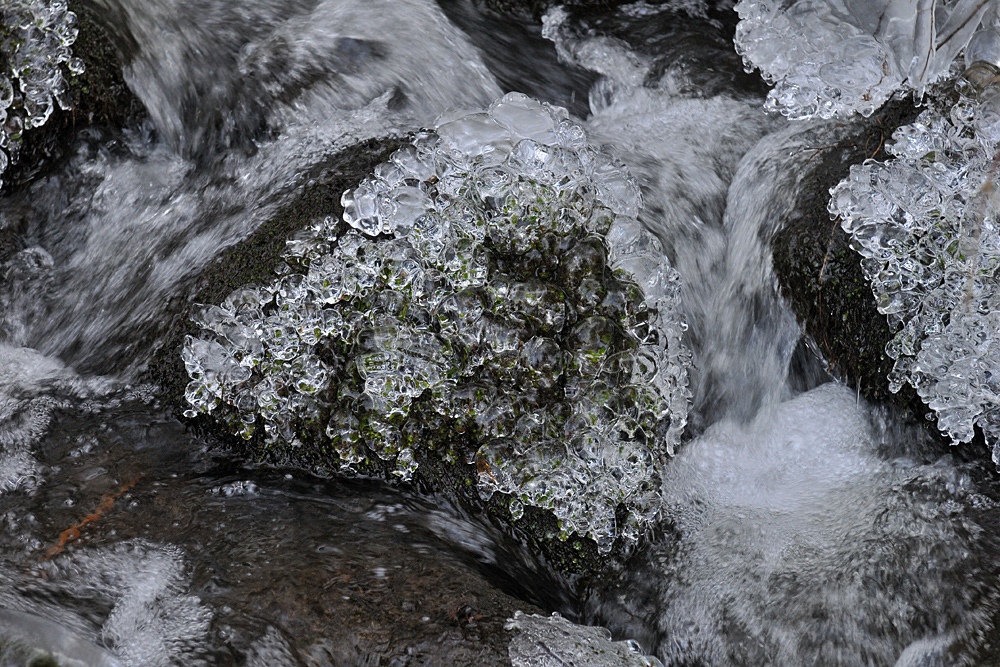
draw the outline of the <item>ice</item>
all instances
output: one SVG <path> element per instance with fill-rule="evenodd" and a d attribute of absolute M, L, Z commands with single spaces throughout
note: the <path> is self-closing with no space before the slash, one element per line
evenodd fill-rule
<path fill-rule="evenodd" d="M 612 641 L 611 633 L 603 628 L 577 625 L 555 613 L 548 617 L 516 611 L 514 618 L 509 619 L 505 627 L 516 632 L 508 650 L 513 667 L 662 667 L 662 663 L 655 657 L 644 655 L 635 641 Z"/>
<path fill-rule="evenodd" d="M 1000 345 L 996 332 L 1000 329 L 1000 275 L 1000 220 L 996 184 L 1000 139 L 1000 101 L 992 88 L 977 92 L 972 84 L 965 84 L 965 94 L 953 106 L 950 99 L 936 102 L 912 124 L 898 129 L 888 150 L 895 158 L 884 164 L 873 162 L 853 167 L 849 176 L 831 192 L 830 212 L 839 217 L 860 255 L 880 310 L 898 330 L 885 351 L 896 361 L 889 378 L 895 391 L 908 382 L 936 413 L 938 426 L 956 442 L 970 442 L 978 425 L 994 448 L 994 459 L 1000 461 Z"/>
<path fill-rule="evenodd" d="M 923 92 L 927 86 L 946 75 L 951 64 L 982 23 L 989 27 L 998 15 L 996 3 L 959 0 L 936 2 L 929 0 L 741 0 L 735 7 L 741 18 L 734 41 L 749 70 L 756 68 L 773 87 L 764 106 L 794 119 L 825 118 L 855 114 L 870 115 L 901 88 Z"/>
<path fill-rule="evenodd" d="M 192 414 L 211 413 L 249 440 L 263 427 L 265 443 L 319 446 L 329 440 L 345 469 L 357 469 L 370 457 L 392 463 L 399 478 L 410 479 L 419 458 L 413 450 L 441 440 L 451 450 L 465 440 L 468 451 L 456 457 L 478 465 L 481 492 L 512 494 L 514 515 L 528 504 L 555 510 L 564 538 L 575 532 L 593 537 L 604 551 L 620 536 L 632 541 L 656 517 L 659 470 L 679 440 L 688 408 L 687 353 L 680 341 L 682 326 L 677 310 L 679 282 L 657 242 L 635 218 L 642 204 L 638 188 L 622 162 L 587 144 L 583 130 L 568 120 L 566 112 L 512 92 L 481 112 L 451 114 L 432 131 L 422 133 L 343 198 L 346 233 L 329 219 L 313 227 L 313 240 L 298 238 L 289 244 L 287 276 L 260 290 L 257 304 L 206 308 L 198 320 L 204 336 L 187 340 L 182 354 L 192 381 L 186 391 Z M 626 523 L 618 526 L 615 514 L 621 504 L 629 511 Z"/>
<path fill-rule="evenodd" d="M 22 131 L 43 125 L 57 106 L 68 110 L 68 73 L 79 74 L 82 70 L 82 62 L 72 56 L 70 48 L 77 38 L 76 15 L 67 9 L 65 0 L 6 0 L 0 11 L 0 64 L 4 65 L 0 76 L 0 177 L 16 154 Z"/>

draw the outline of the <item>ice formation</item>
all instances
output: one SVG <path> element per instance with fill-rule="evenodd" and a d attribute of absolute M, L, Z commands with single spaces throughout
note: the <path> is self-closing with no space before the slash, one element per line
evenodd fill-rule
<path fill-rule="evenodd" d="M 938 101 L 912 124 L 899 128 L 893 136 L 895 143 L 887 149 L 895 158 L 884 165 L 872 161 L 852 168 L 850 175 L 832 191 L 831 213 L 839 216 L 855 247 L 863 256 L 863 270 L 871 282 L 879 308 L 899 330 L 885 351 L 896 361 L 889 380 L 894 391 L 909 382 L 936 414 L 939 427 L 956 441 L 969 442 L 978 424 L 994 446 L 994 459 L 1000 463 L 1000 319 L 1000 225 L 997 175 L 1000 159 L 1000 97 L 994 87 L 979 95 L 968 85 L 969 96 Z"/>
<path fill-rule="evenodd" d="M 408 480 L 417 466 L 415 447 L 438 447 L 445 459 L 477 462 L 481 492 L 512 494 L 511 514 L 518 519 L 525 503 L 554 510 L 564 538 L 574 532 L 594 538 L 605 551 L 619 535 L 631 540 L 658 513 L 659 470 L 683 431 L 688 407 L 687 353 L 681 344 L 677 278 L 656 241 L 635 219 L 641 205 L 640 190 L 621 162 L 588 144 L 583 130 L 561 110 L 511 93 L 483 111 L 442 117 L 435 131 L 422 132 L 343 199 L 345 225 L 328 217 L 288 244 L 281 278 L 268 286 L 243 288 L 199 315 L 202 338 L 189 337 L 182 354 L 192 381 L 186 391 L 192 414 L 211 413 L 249 440 L 262 425 L 264 443 L 298 446 L 304 439 L 354 470 L 375 456 L 391 463 L 400 477 Z M 615 521 L 620 504 L 629 510 L 624 526 Z"/>
<path fill-rule="evenodd" d="M 76 15 L 68 10 L 65 0 L 5 0 L 0 10 L 0 176 L 5 171 L 25 129 L 39 127 L 46 122 L 57 104 L 64 109 L 69 109 L 68 86 L 63 65 L 74 75 L 83 71 L 82 61 L 71 56 L 70 48 L 77 38 Z"/>
<path fill-rule="evenodd" d="M 922 92 L 928 84 L 942 77 L 981 24 L 989 25 L 998 19 L 998 4 L 982 0 L 742 0 L 735 7 L 741 18 L 734 41 L 748 69 L 759 68 L 764 78 L 776 87 L 769 93 L 765 107 L 795 119 L 842 116 L 857 113 L 869 116 L 903 86 Z"/>
<path fill-rule="evenodd" d="M 548 617 L 516 611 L 514 618 L 508 619 L 505 629 L 517 631 L 508 649 L 512 667 L 662 667 L 662 663 L 655 657 L 644 655 L 639 645 L 633 641 L 612 641 L 610 632 L 606 628 L 577 625 L 555 613 Z"/>

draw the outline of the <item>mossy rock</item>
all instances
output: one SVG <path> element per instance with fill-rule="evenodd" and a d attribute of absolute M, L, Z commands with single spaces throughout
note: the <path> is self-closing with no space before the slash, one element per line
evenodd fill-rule
<path fill-rule="evenodd" d="M 145 116 L 144 108 L 125 83 L 122 72 L 123 58 L 105 24 L 90 6 L 78 0 L 70 0 L 69 9 L 77 14 L 79 34 L 72 48 L 73 55 L 84 62 L 84 73 L 68 78 L 71 110 L 65 111 L 56 106 L 46 123 L 40 127 L 25 131 L 16 159 L 2 175 L 4 191 L 10 190 L 32 180 L 57 162 L 73 144 L 73 138 L 79 130 L 89 126 L 120 128 Z"/>
<path fill-rule="evenodd" d="M 161 387 L 164 398 L 180 413 L 188 407 L 183 394 L 190 379 L 181 360 L 180 349 L 185 336 L 199 333 L 190 315 L 202 304 L 220 303 L 231 291 L 248 284 L 262 284 L 272 281 L 288 237 L 313 222 L 331 216 L 338 219 L 344 214 L 340 201 L 343 192 L 356 184 L 404 143 L 402 138 L 390 138 L 367 140 L 330 158 L 305 190 L 248 238 L 224 251 L 201 276 L 187 297 L 172 305 L 173 318 L 165 341 L 141 378 Z M 460 442 L 435 442 L 416 449 L 418 467 L 411 485 L 422 492 L 443 494 L 471 512 L 485 512 L 494 523 L 544 556 L 557 571 L 571 575 L 593 575 L 621 559 L 624 544 L 620 537 L 611 554 L 601 557 L 593 540 L 574 535 L 561 541 L 555 514 L 528 506 L 518 520 L 511 519 L 508 496 L 498 493 L 485 501 L 480 495 L 478 461 L 468 462 L 463 455 L 455 459 L 447 453 L 468 449 Z M 187 421 L 206 436 L 221 441 L 252 461 L 270 466 L 294 467 L 318 475 L 335 475 L 341 465 L 336 451 L 307 443 L 302 447 L 266 447 L 259 436 L 245 442 L 209 417 L 201 416 Z M 363 473 L 392 479 L 393 465 L 373 458 Z"/>
<path fill-rule="evenodd" d="M 893 404 L 916 416 L 924 416 L 928 410 L 912 388 L 907 385 L 897 394 L 890 392 L 887 378 L 894 362 L 884 350 L 894 334 L 885 316 L 877 311 L 871 288 L 861 269 L 861 256 L 850 248 L 850 240 L 837 220 L 832 220 L 828 211 L 829 191 L 848 175 L 850 166 L 871 159 L 883 161 L 891 157 L 884 149 L 895 129 L 914 120 L 920 111 L 909 99 L 890 103 L 870 118 L 850 125 L 842 125 L 836 142 L 816 149 L 796 195 L 792 214 L 772 241 L 773 265 L 784 298 L 790 303 L 807 335 L 827 364 L 830 373 L 851 387 L 857 387 L 860 395 L 872 402 Z"/>

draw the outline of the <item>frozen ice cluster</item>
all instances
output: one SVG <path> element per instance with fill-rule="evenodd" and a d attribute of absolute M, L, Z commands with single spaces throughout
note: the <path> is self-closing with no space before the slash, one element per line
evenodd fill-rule
<path fill-rule="evenodd" d="M 182 354 L 192 380 L 186 391 L 192 414 L 211 413 L 248 439 L 261 435 L 266 446 L 311 444 L 349 469 L 361 469 L 376 457 L 390 463 L 399 477 L 408 480 L 418 465 L 414 449 L 433 446 L 445 460 L 477 463 L 481 493 L 511 493 L 511 514 L 519 519 L 525 503 L 555 511 L 563 538 L 574 532 L 593 537 L 605 551 L 617 536 L 633 539 L 658 511 L 659 471 L 685 426 L 689 398 L 676 272 L 667 264 L 658 241 L 635 219 L 642 203 L 638 186 L 620 161 L 588 144 L 583 130 L 562 110 L 510 93 L 485 110 L 440 118 L 436 130 L 422 132 L 343 199 L 345 224 L 328 217 L 288 244 L 281 278 L 268 286 L 241 289 L 197 317 L 203 337 L 188 338 Z M 624 525 L 615 521 L 621 504 L 629 511 Z"/>
<path fill-rule="evenodd" d="M 83 72 L 82 60 L 72 57 L 70 48 L 77 38 L 76 15 L 68 10 L 65 0 L 5 0 L 0 5 L 0 176 L 5 171 L 25 129 L 39 127 L 47 121 L 57 102 L 62 109 L 69 109 L 68 86 L 63 65 L 74 75 Z"/>
<path fill-rule="evenodd" d="M 956 441 L 967 442 L 973 437 L 974 425 L 980 426 L 992 443 L 1000 441 L 1000 257 L 998 167 L 1000 163 L 1000 100 L 995 89 L 992 95 L 937 101 L 912 124 L 898 128 L 888 149 L 895 158 L 884 165 L 873 161 L 851 168 L 850 176 L 832 190 L 831 213 L 840 217 L 854 247 L 863 255 L 863 270 L 872 284 L 878 307 L 900 329 L 885 351 L 896 360 L 889 379 L 894 392 L 908 382 L 936 413 L 939 427 Z M 994 444 L 994 459 L 1000 462 L 1000 449 Z"/>
<path fill-rule="evenodd" d="M 655 657 L 644 655 L 638 643 L 632 640 L 612 641 L 611 633 L 605 628 L 574 624 L 556 613 L 546 616 L 518 612 L 504 624 L 506 629 L 516 631 L 507 651 L 514 667 L 662 667 L 662 663 Z"/>
<path fill-rule="evenodd" d="M 857 112 L 868 117 L 896 91 L 904 87 L 922 92 L 927 85 L 947 74 L 950 65 L 981 24 L 991 25 L 997 18 L 998 3 L 981 0 L 740 0 L 736 7 L 741 20 L 736 29 L 735 44 L 749 71 L 758 67 L 766 81 L 774 85 L 764 106 L 769 110 L 777 110 L 792 119 L 843 117 Z"/>

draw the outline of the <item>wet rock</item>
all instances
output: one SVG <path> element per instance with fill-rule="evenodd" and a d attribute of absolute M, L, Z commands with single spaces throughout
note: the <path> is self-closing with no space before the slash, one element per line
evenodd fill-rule
<path fill-rule="evenodd" d="M 163 141 L 181 155 L 207 166 L 226 150 L 254 151 L 258 142 L 285 133 L 292 117 L 314 124 L 324 123 L 344 109 L 360 109 L 383 97 L 391 110 L 405 114 L 415 127 L 427 124 L 450 105 L 482 105 L 501 94 L 473 48 L 432 2 L 403 0 L 383 4 L 352 0 L 275 0 L 247 3 L 200 3 L 183 0 L 165 0 L 151 4 L 143 0 L 87 0 L 115 23 L 116 38 L 126 53 L 125 79 L 145 106 Z"/>
<path fill-rule="evenodd" d="M 68 111 L 56 105 L 51 115 L 43 125 L 24 132 L 17 159 L 3 174 L 3 189 L 9 191 L 33 179 L 65 155 L 75 135 L 80 129 L 90 126 L 120 128 L 131 120 L 137 120 L 145 114 L 142 106 L 126 85 L 122 73 L 122 56 L 108 30 L 109 23 L 82 0 L 71 0 L 68 8 L 76 14 L 79 33 L 71 48 L 73 56 L 82 60 L 83 72 L 68 78 Z"/>
<path fill-rule="evenodd" d="M 919 111 L 910 100 L 890 103 L 870 118 L 838 126 L 832 141 L 808 149 L 812 154 L 788 215 L 771 242 L 774 268 L 784 298 L 791 304 L 814 349 L 825 361 L 831 374 L 858 390 L 861 396 L 876 403 L 890 403 L 919 415 L 925 414 L 927 409 L 910 386 L 906 386 L 896 395 L 889 391 L 888 375 L 894 363 L 884 351 L 893 334 L 885 316 L 877 311 L 870 285 L 862 273 L 860 256 L 850 248 L 848 237 L 837 220 L 832 220 L 828 211 L 829 191 L 847 175 L 851 166 L 867 159 L 884 160 L 889 157 L 883 148 L 896 128 L 913 120 Z"/>

